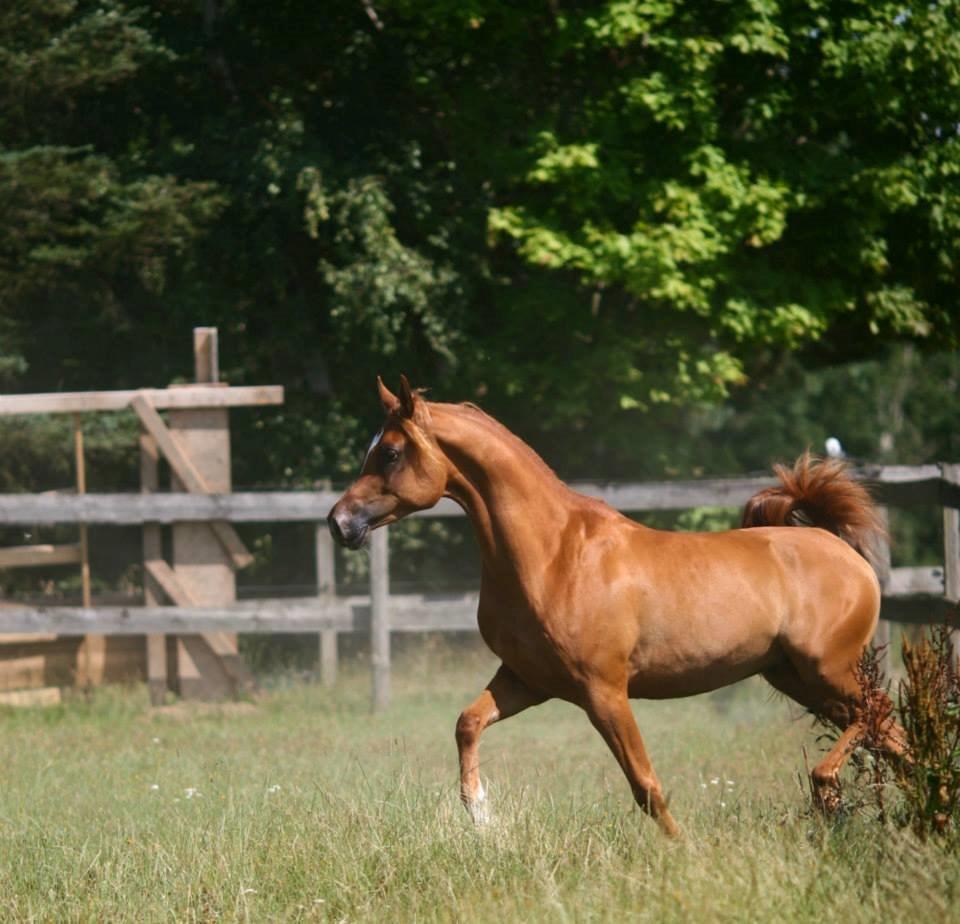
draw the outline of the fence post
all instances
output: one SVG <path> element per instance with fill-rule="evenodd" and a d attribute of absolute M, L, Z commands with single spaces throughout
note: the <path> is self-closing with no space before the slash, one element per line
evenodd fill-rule
<path fill-rule="evenodd" d="M 387 708 L 390 696 L 390 631 L 388 603 L 389 599 L 389 560 L 387 527 L 375 530 L 370 537 L 371 640 L 372 692 L 372 707 L 375 712 Z"/>
<path fill-rule="evenodd" d="M 943 509 L 944 543 L 944 590 L 946 598 L 954 603 L 960 600 L 960 509 L 945 505 Z M 942 464 L 941 471 L 944 481 L 954 485 L 960 484 L 960 464 Z M 960 657 L 960 632 L 953 630 L 952 639 L 954 660 Z"/>
<path fill-rule="evenodd" d="M 146 639 L 147 673 L 151 705 L 160 707 L 164 703 L 168 687 L 167 654 L 167 636 L 160 634 L 147 634 Z M 147 568 L 147 562 L 163 559 L 162 531 L 159 524 L 145 522 L 142 527 L 142 534 L 144 602 L 147 607 L 160 605 L 162 596 Z M 140 438 L 140 477 L 142 493 L 155 493 L 159 488 L 159 453 L 154 438 L 141 427 Z"/>
<path fill-rule="evenodd" d="M 879 537 L 874 552 L 874 568 L 877 575 L 881 590 L 881 595 L 885 593 L 890 580 L 891 572 L 891 554 L 889 536 L 887 532 Z M 883 612 L 881 607 L 881 617 L 877 625 L 872 642 L 875 648 L 882 648 L 880 659 L 880 666 L 885 676 L 889 678 L 891 669 L 891 656 L 890 645 L 891 639 L 890 622 L 883 618 Z M 885 531 L 889 531 L 889 509 L 885 506 L 879 506 L 878 513 Z"/>
<path fill-rule="evenodd" d="M 335 575 L 335 562 L 333 541 L 325 520 L 315 523 L 315 545 L 317 594 L 324 604 L 329 604 L 336 592 Z M 325 629 L 320 631 L 319 642 L 319 654 L 321 683 L 327 688 L 335 686 L 338 669 L 338 632 L 334 629 Z"/>

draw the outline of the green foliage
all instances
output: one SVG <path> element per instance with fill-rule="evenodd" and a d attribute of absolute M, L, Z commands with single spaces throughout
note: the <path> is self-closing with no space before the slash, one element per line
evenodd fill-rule
<path fill-rule="evenodd" d="M 960 49 L 954 4 L 739 0 L 727 4 L 618 0 L 600 4 L 355 2 L 246 4 L 233 0 L 139 6 L 123 0 L 13 0 L 0 13 L 0 197 L 7 220 L 0 232 L 0 377 L 16 390 L 158 385 L 189 375 L 189 328 L 201 322 L 220 326 L 225 376 L 234 382 L 280 381 L 288 392 L 283 412 L 237 415 L 237 483 L 304 483 L 350 475 L 378 415 L 372 377 L 405 372 L 440 398 L 477 400 L 540 448 L 565 475 L 637 477 L 764 466 L 771 454 L 794 454 L 839 411 L 815 395 L 833 393 L 841 376 L 860 381 L 892 340 L 948 349 L 957 344 L 957 246 L 960 241 Z M 887 389 L 896 362 L 876 372 L 876 389 Z M 814 371 L 851 360 L 863 363 L 848 373 Z M 926 452 L 939 451 L 945 440 L 923 436 Z"/>
<path fill-rule="evenodd" d="M 623 409 L 645 409 L 651 402 L 716 400 L 744 379 L 757 346 L 792 351 L 840 329 L 857 339 L 893 335 L 956 337 L 957 179 L 960 61 L 954 5 L 848 4 L 747 2 L 715 5 L 621 1 L 558 18 L 553 26 L 566 72 L 555 102 L 542 106 L 528 132 L 527 167 L 510 177 L 488 222 L 495 239 L 513 242 L 518 255 L 532 266 L 573 272 L 581 284 L 621 294 L 593 304 L 626 339 L 635 361 L 611 366 Z M 642 355 L 653 336 L 658 342 L 659 364 Z M 587 298 L 568 306 L 572 327 Z"/>

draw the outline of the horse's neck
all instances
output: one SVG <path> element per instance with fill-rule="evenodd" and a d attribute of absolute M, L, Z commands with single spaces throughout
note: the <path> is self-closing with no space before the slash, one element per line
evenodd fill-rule
<path fill-rule="evenodd" d="M 574 496 L 532 449 L 496 422 L 479 411 L 460 406 L 433 405 L 431 409 L 434 422 L 433 433 L 451 464 L 451 473 L 447 488 L 448 495 L 463 507 L 472 522 L 480 544 L 485 567 L 497 574 L 511 573 L 523 583 L 541 572 L 544 564 L 553 559 Z"/>

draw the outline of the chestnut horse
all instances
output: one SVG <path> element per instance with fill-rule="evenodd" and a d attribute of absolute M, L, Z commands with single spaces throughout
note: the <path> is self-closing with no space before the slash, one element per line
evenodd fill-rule
<path fill-rule="evenodd" d="M 484 641 L 503 662 L 484 691 L 462 712 L 456 726 L 463 802 L 475 822 L 487 819 L 486 797 L 479 775 L 478 739 L 486 727 L 554 697 L 580 705 L 617 759 L 638 802 L 668 834 L 678 833 L 630 707 L 630 698 L 671 698 L 703 693 L 760 673 L 780 692 L 845 730 L 811 777 L 824 807 L 835 803 L 839 771 L 863 731 L 857 717 L 861 696 L 854 669 L 875 628 L 881 599 L 878 581 L 864 554 L 881 524 L 866 491 L 845 473 L 841 464 L 802 457 L 793 471 L 779 469 L 781 485 L 756 494 L 747 504 L 743 528 L 719 533 L 681 533 L 645 528 L 605 504 L 568 489 L 531 448 L 476 406 L 428 402 L 402 378 L 398 397 L 377 380 L 386 421 L 367 451 L 360 476 L 332 508 L 328 523 L 335 539 L 350 549 L 360 548 L 370 531 L 450 497 L 462 507 L 474 525 L 483 561 L 477 624 Z M 891 725 L 883 746 L 899 754 L 898 729 Z"/>

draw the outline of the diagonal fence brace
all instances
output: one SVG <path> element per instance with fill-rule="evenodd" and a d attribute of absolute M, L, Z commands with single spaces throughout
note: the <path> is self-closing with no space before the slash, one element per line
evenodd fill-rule
<path fill-rule="evenodd" d="M 205 481 L 176 441 L 173 434 L 165 424 L 145 393 L 138 393 L 130 402 L 130 406 L 138 416 L 144 428 L 154 439 L 156 444 L 187 491 L 194 494 L 211 494 Z M 224 521 L 211 521 L 209 525 L 229 557 L 235 569 L 240 569 L 253 563 L 253 558 L 231 525 Z"/>

